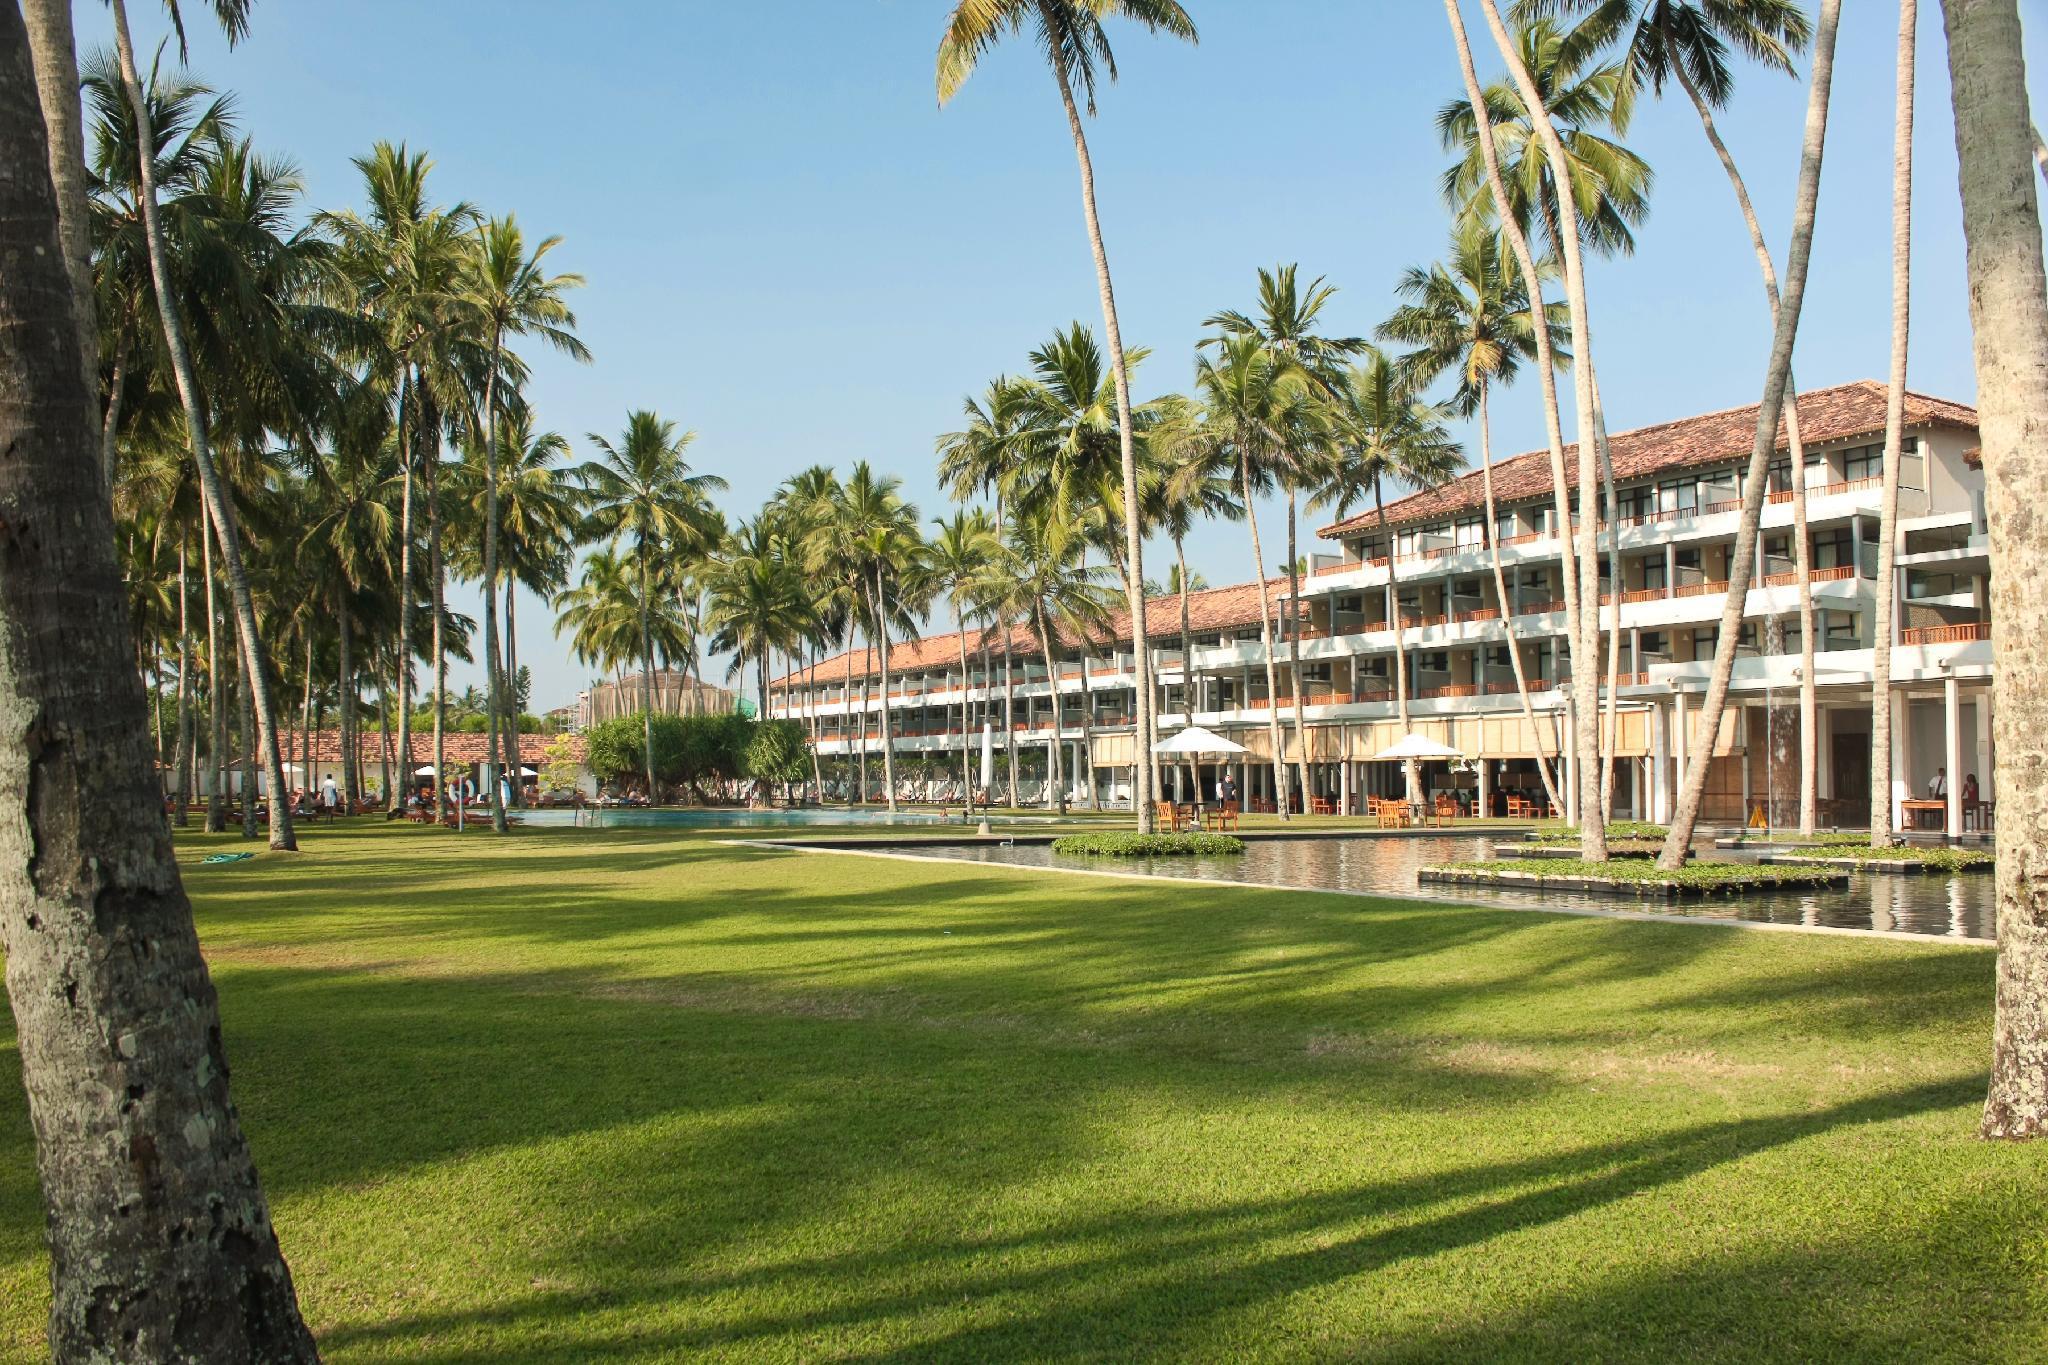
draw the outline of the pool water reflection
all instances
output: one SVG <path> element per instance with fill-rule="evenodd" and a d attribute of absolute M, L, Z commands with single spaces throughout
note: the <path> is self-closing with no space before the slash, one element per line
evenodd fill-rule
<path fill-rule="evenodd" d="M 1208 858 L 1108 859 L 1055 854 L 1048 844 L 928 844 L 898 850 L 919 856 L 1030 867 L 1184 877 L 1243 884 L 1372 893 L 1467 904 L 1671 913 L 1694 917 L 1908 933 L 1990 941 L 1994 936 L 1994 878 L 1982 873 L 1960 876 L 1852 873 L 1847 888 L 1750 894 L 1739 898 L 1646 899 L 1581 892 L 1419 887 L 1415 872 L 1424 865 L 1491 857 L 1491 837 L 1446 835 L 1417 837 L 1302 838 L 1248 840 L 1244 855 Z M 1704 851 L 1698 856 L 1732 860 L 1740 856 Z"/>

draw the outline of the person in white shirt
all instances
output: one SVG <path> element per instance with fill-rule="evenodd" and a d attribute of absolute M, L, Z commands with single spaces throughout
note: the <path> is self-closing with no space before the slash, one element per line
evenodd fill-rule
<path fill-rule="evenodd" d="M 322 805 L 331 811 L 337 808 L 339 804 L 339 793 L 332 774 L 328 774 L 324 779 L 321 790 L 321 799 Z"/>
<path fill-rule="evenodd" d="M 1938 768 L 1936 774 L 1929 784 L 1928 790 L 1930 798 L 1941 798 L 1946 796 L 1946 781 L 1945 768 Z"/>

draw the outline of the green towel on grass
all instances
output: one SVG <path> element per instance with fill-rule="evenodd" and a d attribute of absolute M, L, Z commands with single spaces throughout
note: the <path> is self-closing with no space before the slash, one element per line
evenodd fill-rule
<path fill-rule="evenodd" d="M 206 864 L 220 864 L 233 863 L 254 858 L 256 854 L 248 852 L 237 852 L 233 853 L 219 853 L 208 855 L 201 860 Z"/>

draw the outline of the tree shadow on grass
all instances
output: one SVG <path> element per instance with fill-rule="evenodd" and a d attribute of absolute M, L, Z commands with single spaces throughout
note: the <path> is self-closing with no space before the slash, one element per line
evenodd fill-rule
<path fill-rule="evenodd" d="M 1110 1358 L 1317 1354 L 1553 1358 L 1592 1354 L 1666 1360 L 1682 1344 L 1686 1356 L 1756 1358 L 1757 1336 L 1729 1337 L 1796 1272 L 1816 1291 L 1882 1292 L 1868 1274 L 1845 1275 L 1834 1249 L 1737 1255 L 1666 1284 L 1651 1304 L 1631 1302 L 1657 1275 L 1602 1276 L 1548 1295 L 1539 1312 L 1473 1325 L 1455 1303 L 1391 1332 L 1371 1321 L 1298 1323 L 1286 1305 L 1355 1277 L 1402 1273 L 1406 1265 L 1483 1256 L 1485 1247 L 1603 1210 L 1710 1170 L 1848 1127 L 1882 1123 L 1962 1102 L 1975 1083 L 1947 1082 L 1864 1097 L 1819 1111 L 1736 1120 L 1534 1158 L 1446 1169 L 1420 1178 L 1369 1181 L 1311 1196 L 1216 1201 L 1195 1209 L 1128 1208 L 1079 1217 L 1050 1217 L 1023 1234 L 900 1238 L 731 1272 L 699 1273 L 585 1244 L 559 1258 L 587 1279 L 584 1289 L 540 1291 L 484 1310 L 419 1314 L 326 1332 L 325 1345 L 340 1352 L 365 1347 L 454 1363 L 516 1356 L 537 1361 L 685 1353 L 953 1359 Z M 1942 1326 L 1908 1314 L 1887 1328 L 1924 1341 Z M 1843 1339 L 1804 1325 L 1788 1342 Z M 1845 1306 L 1839 1297 L 1809 1315 L 1819 1324 Z M 1753 1278 L 1754 1267 L 1775 1265 L 1777 1278 Z M 1931 1299 L 1953 1287 L 1914 1285 Z"/>

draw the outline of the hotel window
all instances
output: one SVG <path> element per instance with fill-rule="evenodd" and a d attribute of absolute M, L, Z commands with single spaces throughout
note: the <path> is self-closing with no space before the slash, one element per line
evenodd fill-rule
<path fill-rule="evenodd" d="M 1884 449 L 1882 445 L 1870 445 L 1846 451 L 1843 456 L 1843 474 L 1845 480 L 1850 481 L 1881 477 L 1883 472 L 1883 457 Z"/>
<path fill-rule="evenodd" d="M 1335 609 L 1340 612 L 1349 613 L 1363 613 L 1363 599 L 1361 595 L 1348 595 L 1336 598 Z"/>
<path fill-rule="evenodd" d="M 1641 562 L 1642 585 L 1645 590 L 1660 590 L 1666 587 L 1666 565 L 1662 554 L 1644 558 Z"/>
<path fill-rule="evenodd" d="M 1696 661 L 1712 658 L 1717 647 L 1718 635 L 1718 627 L 1697 628 L 1692 632 L 1693 656 Z"/>
<path fill-rule="evenodd" d="M 1617 493 L 1617 515 L 1624 520 L 1645 517 L 1656 509 L 1656 489 L 1648 484 L 1619 489 Z"/>
<path fill-rule="evenodd" d="M 1507 646 L 1486 646 L 1485 651 L 1485 666 L 1490 669 L 1499 669 L 1504 670 L 1511 669 L 1512 665 Z"/>
<path fill-rule="evenodd" d="M 1459 521 L 1454 529 L 1454 543 L 1459 546 L 1477 546 L 1484 543 L 1483 520 L 1478 517 Z"/>
<path fill-rule="evenodd" d="M 1642 632 L 1639 638 L 1641 655 L 1645 657 L 1654 656 L 1663 657 L 1668 655 L 1668 643 L 1664 632 Z"/>
<path fill-rule="evenodd" d="M 1820 613 L 1823 624 L 1823 648 L 1831 650 L 1842 650 L 1858 648 L 1860 641 L 1857 628 L 1858 620 L 1854 613 L 1829 611 Z"/>
<path fill-rule="evenodd" d="M 1497 515 L 1495 522 L 1495 533 L 1497 541 L 1505 541 L 1523 533 L 1519 517 L 1511 512 L 1505 512 Z"/>
<path fill-rule="evenodd" d="M 1326 683 L 1331 680 L 1331 665 L 1327 662 L 1319 663 L 1306 663 L 1301 666 L 1302 677 L 1307 681 Z"/>
<path fill-rule="evenodd" d="M 1448 653 L 1444 651 L 1423 652 L 1417 656 L 1417 666 L 1419 671 L 1432 672 L 1448 672 Z"/>
<path fill-rule="evenodd" d="M 1709 472 L 1700 479 L 1699 506 L 1708 507 L 1737 500 L 1741 497 L 1739 471 L 1731 468 Z"/>
<path fill-rule="evenodd" d="M 1840 527 L 1812 533 L 1812 564 L 1815 569 L 1834 569 L 1854 563 L 1854 545 L 1849 529 Z"/>
<path fill-rule="evenodd" d="M 1697 480 L 1689 478 L 1662 481 L 1658 487 L 1658 501 L 1660 509 L 1666 512 L 1687 515 L 1694 513 L 1699 505 L 1699 486 Z"/>

